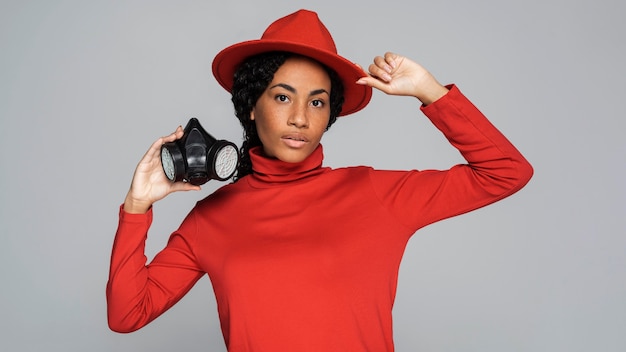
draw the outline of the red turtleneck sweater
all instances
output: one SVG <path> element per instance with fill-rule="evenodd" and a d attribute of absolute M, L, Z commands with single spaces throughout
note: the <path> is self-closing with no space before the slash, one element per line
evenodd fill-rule
<path fill-rule="evenodd" d="M 332 169 L 322 166 L 323 155 L 321 145 L 304 162 L 293 164 L 263 157 L 259 148 L 251 150 L 254 173 L 221 188 L 197 204 L 170 239 L 166 247 L 146 266 L 144 244 L 153 213 L 139 215 L 120 212 L 120 221 L 113 248 L 109 281 L 107 288 L 109 325 L 114 331 L 127 332 L 141 328 L 172 306 L 205 274 L 209 275 L 216 296 L 223 335 L 229 351 L 393 351 L 392 310 L 400 261 L 409 238 L 422 226 L 484 206 L 514 193 L 526 184 L 532 173 L 532 167 L 515 148 L 453 85 L 448 95 L 421 109 L 469 162 L 444 171 L 383 171 L 365 167 Z"/>

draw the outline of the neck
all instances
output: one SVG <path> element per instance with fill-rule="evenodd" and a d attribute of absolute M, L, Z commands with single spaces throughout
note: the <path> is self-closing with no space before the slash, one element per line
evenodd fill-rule
<path fill-rule="evenodd" d="M 309 179 L 313 176 L 317 175 L 326 171 L 328 169 L 322 167 L 323 157 L 323 149 L 320 144 L 307 158 L 300 162 L 294 163 L 285 162 L 278 159 L 265 156 L 261 146 L 254 147 L 250 149 L 249 153 L 252 164 L 253 174 L 248 178 L 253 186 L 266 187 L 270 186 L 296 182 L 302 182 Z"/>

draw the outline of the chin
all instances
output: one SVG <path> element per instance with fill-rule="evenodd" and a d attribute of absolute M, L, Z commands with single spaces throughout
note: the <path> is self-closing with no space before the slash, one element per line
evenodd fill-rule
<path fill-rule="evenodd" d="M 307 154 L 299 153 L 296 155 L 292 154 L 284 156 L 282 156 L 276 157 L 280 160 L 284 162 L 291 163 L 299 163 L 306 159 L 310 154 L 311 153 Z"/>

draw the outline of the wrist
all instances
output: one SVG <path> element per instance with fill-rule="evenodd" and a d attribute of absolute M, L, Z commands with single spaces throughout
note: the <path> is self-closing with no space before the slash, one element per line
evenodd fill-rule
<path fill-rule="evenodd" d="M 423 90 L 419 95 L 416 95 L 416 98 L 424 105 L 428 105 L 436 101 L 448 93 L 449 89 L 439 83 L 435 83 L 428 86 L 428 88 Z"/>
<path fill-rule="evenodd" d="M 126 213 L 135 214 L 144 214 L 149 210 L 153 203 L 143 201 L 139 201 L 127 195 L 123 205 L 123 209 Z"/>

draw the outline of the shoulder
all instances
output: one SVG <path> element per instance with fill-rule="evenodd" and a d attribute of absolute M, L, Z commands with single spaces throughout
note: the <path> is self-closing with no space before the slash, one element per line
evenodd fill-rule
<path fill-rule="evenodd" d="M 243 187 L 245 183 L 244 179 L 240 180 L 240 181 L 223 185 L 210 194 L 204 198 L 198 201 L 195 207 L 196 210 L 206 210 L 207 208 L 224 206 L 227 203 L 232 201 L 232 199 L 245 192 L 245 187 Z"/>

